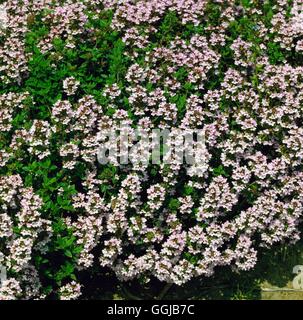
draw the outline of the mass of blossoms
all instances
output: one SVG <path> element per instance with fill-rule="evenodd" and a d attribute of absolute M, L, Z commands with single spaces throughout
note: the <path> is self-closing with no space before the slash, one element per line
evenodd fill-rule
<path fill-rule="evenodd" d="M 81 299 L 85 290 L 84 278 L 94 279 L 94 274 L 110 272 L 121 282 L 137 280 L 144 283 L 153 279 L 180 286 L 195 278 L 212 277 L 222 266 L 236 272 L 252 270 L 256 265 L 261 250 L 269 250 L 279 243 L 291 244 L 299 241 L 303 210 L 303 0 L 6 0 L 0 6 L 0 270 L 5 270 L 5 276 L 0 277 L 0 300 L 23 299 Z M 166 153 L 160 147 L 158 163 L 147 161 L 150 139 L 139 139 L 135 133 L 138 128 L 151 138 L 155 130 L 169 130 L 175 138 L 170 143 L 178 153 L 184 146 L 179 130 L 184 132 L 203 130 L 204 140 L 196 154 L 196 161 L 190 165 L 171 155 L 169 161 L 165 161 Z M 132 155 L 118 147 L 115 159 L 104 164 L 97 158 L 101 147 L 109 149 L 119 142 L 121 134 L 127 135 L 127 144 L 138 151 Z M 106 139 L 108 130 L 116 133 L 114 141 Z M 126 156 L 134 156 L 136 161 L 119 161 Z"/>

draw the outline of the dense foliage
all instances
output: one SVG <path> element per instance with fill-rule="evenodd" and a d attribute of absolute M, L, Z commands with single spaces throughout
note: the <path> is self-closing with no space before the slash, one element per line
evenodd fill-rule
<path fill-rule="evenodd" d="M 300 224 L 303 207 L 303 175 L 302 168 L 303 146 L 303 0 L 124 0 L 7 0 L 1 7 L 0 24 L 0 264 L 6 267 L 8 274 L 0 289 L 0 299 L 42 299 L 51 297 L 65 299 L 81 298 L 81 274 L 91 275 L 111 269 L 121 282 L 136 279 L 145 282 L 152 278 L 180 285 L 195 277 L 212 276 L 221 266 L 229 266 L 234 270 L 251 270 L 257 262 L 259 247 L 270 248 L 279 242 L 294 242 L 300 239 Z M 143 166 L 138 165 L 100 164 L 97 159 L 97 150 L 105 141 L 102 132 L 108 128 L 119 128 L 122 122 L 132 128 L 143 127 L 148 133 L 154 128 L 205 129 L 206 143 L 202 161 L 191 167 L 177 163 Z"/>

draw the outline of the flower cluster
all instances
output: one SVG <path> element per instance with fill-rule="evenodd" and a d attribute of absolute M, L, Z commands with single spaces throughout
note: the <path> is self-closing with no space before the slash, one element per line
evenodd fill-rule
<path fill-rule="evenodd" d="M 0 77 L 1 81 L 0 110 L 0 264 L 7 268 L 9 277 L 0 288 L 0 299 L 27 298 L 43 298 L 40 279 L 42 272 L 34 260 L 48 253 L 48 244 L 54 248 L 48 259 L 69 262 L 59 267 L 53 291 L 60 299 L 75 299 L 81 296 L 81 284 L 74 277 L 95 268 L 110 268 L 123 282 L 138 278 L 148 281 L 151 277 L 180 286 L 196 276 L 212 276 L 218 267 L 230 266 L 232 270 L 250 270 L 256 265 L 260 248 L 269 248 L 280 242 L 293 243 L 299 239 L 303 208 L 303 13 L 302 0 L 248 1 L 220 0 L 125 0 L 72 0 L 62 1 L 8 0 L 0 9 Z M 135 130 L 141 127 L 151 138 L 153 129 L 166 129 L 175 134 L 174 147 L 181 152 L 182 140 L 177 130 L 203 130 L 205 135 L 198 162 L 193 165 L 183 164 L 175 157 L 171 162 L 156 164 L 142 162 L 118 163 L 125 155 L 125 150 L 117 150 L 118 157 L 105 164 L 97 160 L 100 145 L 112 148 L 105 133 L 109 129 L 118 133 L 124 127 L 129 138 L 128 145 L 145 153 L 147 142 L 136 138 Z M 63 252 L 59 259 L 52 258 Z"/>
<path fill-rule="evenodd" d="M 80 84 L 79 80 L 78 82 L 74 77 L 68 77 L 70 78 L 66 78 L 63 82 L 63 88 L 65 93 L 69 96 L 71 96 L 75 94 Z"/>
<path fill-rule="evenodd" d="M 59 291 L 61 301 L 62 300 L 74 300 L 78 298 L 81 294 L 81 286 L 77 283 L 74 281 L 72 281 L 72 282 L 61 287 Z"/>
<path fill-rule="evenodd" d="M 52 232 L 50 221 L 42 218 L 40 211 L 42 205 L 42 201 L 40 197 L 35 195 L 32 188 L 25 188 L 20 175 L 14 175 L 0 178 L 0 201 L 1 205 L 0 222 L 0 263 L 2 267 L 5 267 L 8 272 L 13 272 L 15 276 L 5 280 L 0 289 L 0 300 L 22 297 L 27 299 L 41 297 L 40 289 L 41 285 L 39 279 L 34 273 L 38 273 L 33 265 L 33 254 L 39 251 L 41 255 L 45 251 Z"/>

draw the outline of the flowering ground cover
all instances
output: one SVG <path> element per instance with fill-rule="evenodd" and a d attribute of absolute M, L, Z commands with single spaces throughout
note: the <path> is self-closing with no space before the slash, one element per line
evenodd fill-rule
<path fill-rule="evenodd" d="M 226 272 L 252 274 L 261 254 L 273 252 L 282 243 L 286 248 L 301 239 L 301 222 L 303 210 L 303 74 L 303 0 L 178 0 L 2 0 L 0 18 L 0 264 L 7 276 L 1 280 L 0 299 L 87 299 L 87 292 L 102 290 L 103 279 L 120 284 L 134 282 L 147 286 L 151 283 L 185 286 L 191 283 L 207 283 Z M 203 131 L 203 146 L 199 149 L 198 160 L 191 164 L 180 161 L 176 154 L 170 155 L 170 161 L 165 161 L 165 151 L 161 148 L 162 161 L 155 163 L 142 161 L 150 143 L 133 137 L 139 127 L 150 139 L 156 130 L 169 130 L 176 139 L 170 143 L 179 151 L 183 148 L 178 132 Z M 126 128 L 129 145 L 139 150 L 132 161 L 124 163 L 119 162 L 124 155 L 121 150 L 117 158 L 103 164 L 98 157 L 101 145 L 110 148 L 105 131 L 121 132 L 121 127 Z"/>

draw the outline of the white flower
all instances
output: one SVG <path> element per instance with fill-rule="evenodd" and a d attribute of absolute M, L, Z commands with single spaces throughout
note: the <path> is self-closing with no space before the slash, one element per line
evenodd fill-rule
<path fill-rule="evenodd" d="M 5 4 L 1 4 L 3 5 L 0 5 L 0 28 L 5 29 L 7 28 L 8 22 L 8 17 L 6 9 Z"/>

